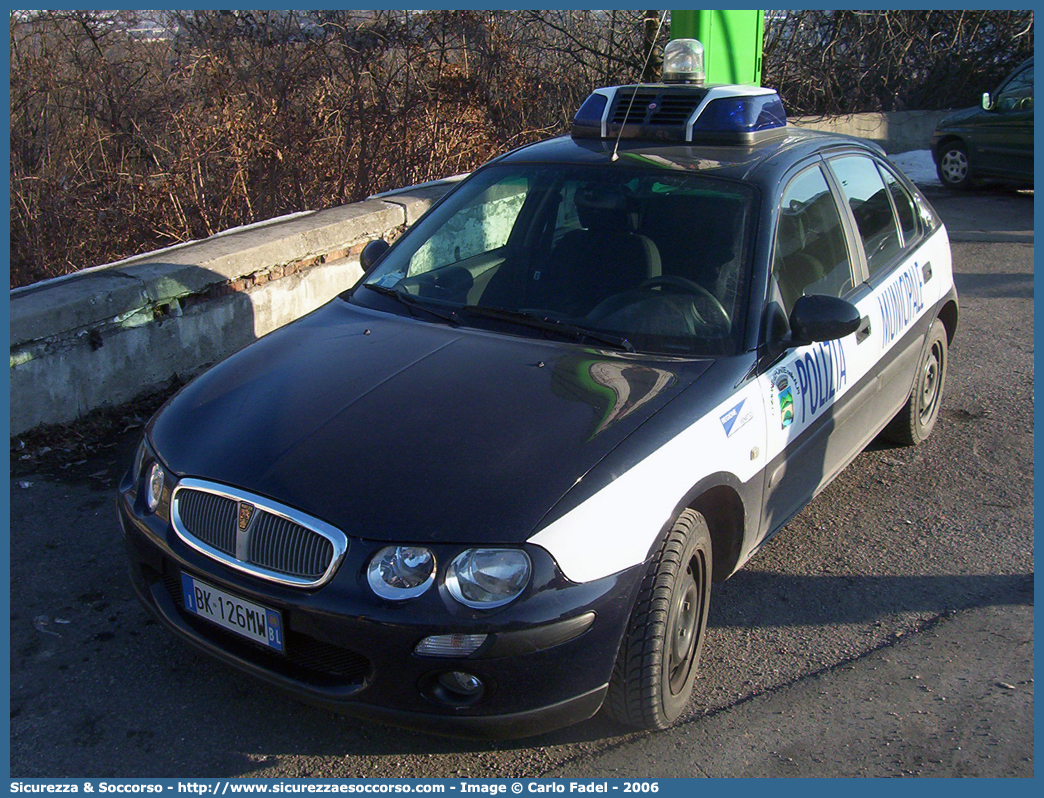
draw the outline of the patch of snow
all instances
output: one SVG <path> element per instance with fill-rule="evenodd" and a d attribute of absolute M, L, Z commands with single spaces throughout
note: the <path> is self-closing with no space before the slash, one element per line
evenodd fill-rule
<path fill-rule="evenodd" d="M 930 150 L 916 150 L 893 155 L 889 155 L 889 159 L 914 183 L 921 186 L 941 186 Z"/>

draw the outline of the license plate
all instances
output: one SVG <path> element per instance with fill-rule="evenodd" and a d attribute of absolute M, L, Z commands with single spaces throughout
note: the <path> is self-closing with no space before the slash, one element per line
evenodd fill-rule
<path fill-rule="evenodd" d="M 187 610 L 243 637 L 283 653 L 283 627 L 280 613 L 222 590 L 186 574 L 182 574 L 183 596 L 184 605 Z"/>

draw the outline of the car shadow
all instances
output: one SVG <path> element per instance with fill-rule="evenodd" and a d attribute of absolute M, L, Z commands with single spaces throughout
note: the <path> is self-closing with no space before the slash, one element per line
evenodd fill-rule
<path fill-rule="evenodd" d="M 941 613 L 952 609 L 1033 604 L 1033 574 L 994 575 L 990 574 L 847 576 L 804 576 L 743 569 L 717 589 L 710 619 L 712 627 L 754 628 L 865 623 L 893 614 L 915 612 Z"/>
<path fill-rule="evenodd" d="M 1034 275 L 1030 273 L 954 273 L 954 279 L 959 295 L 963 298 L 1001 298 L 1034 299 Z"/>

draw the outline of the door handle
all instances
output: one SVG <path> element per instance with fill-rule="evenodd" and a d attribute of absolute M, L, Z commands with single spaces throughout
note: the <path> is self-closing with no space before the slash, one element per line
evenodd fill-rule
<path fill-rule="evenodd" d="M 856 343 L 858 344 L 867 339 L 871 333 L 871 322 L 869 316 L 864 316 L 861 320 L 856 332 Z"/>

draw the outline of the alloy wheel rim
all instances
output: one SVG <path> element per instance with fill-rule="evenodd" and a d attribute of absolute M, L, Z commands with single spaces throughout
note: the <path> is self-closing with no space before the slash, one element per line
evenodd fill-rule
<path fill-rule="evenodd" d="M 968 168 L 968 164 L 967 159 L 963 152 L 956 150 L 950 150 L 944 154 L 941 163 L 941 170 L 948 181 L 954 183 L 960 182 L 967 176 Z"/>

